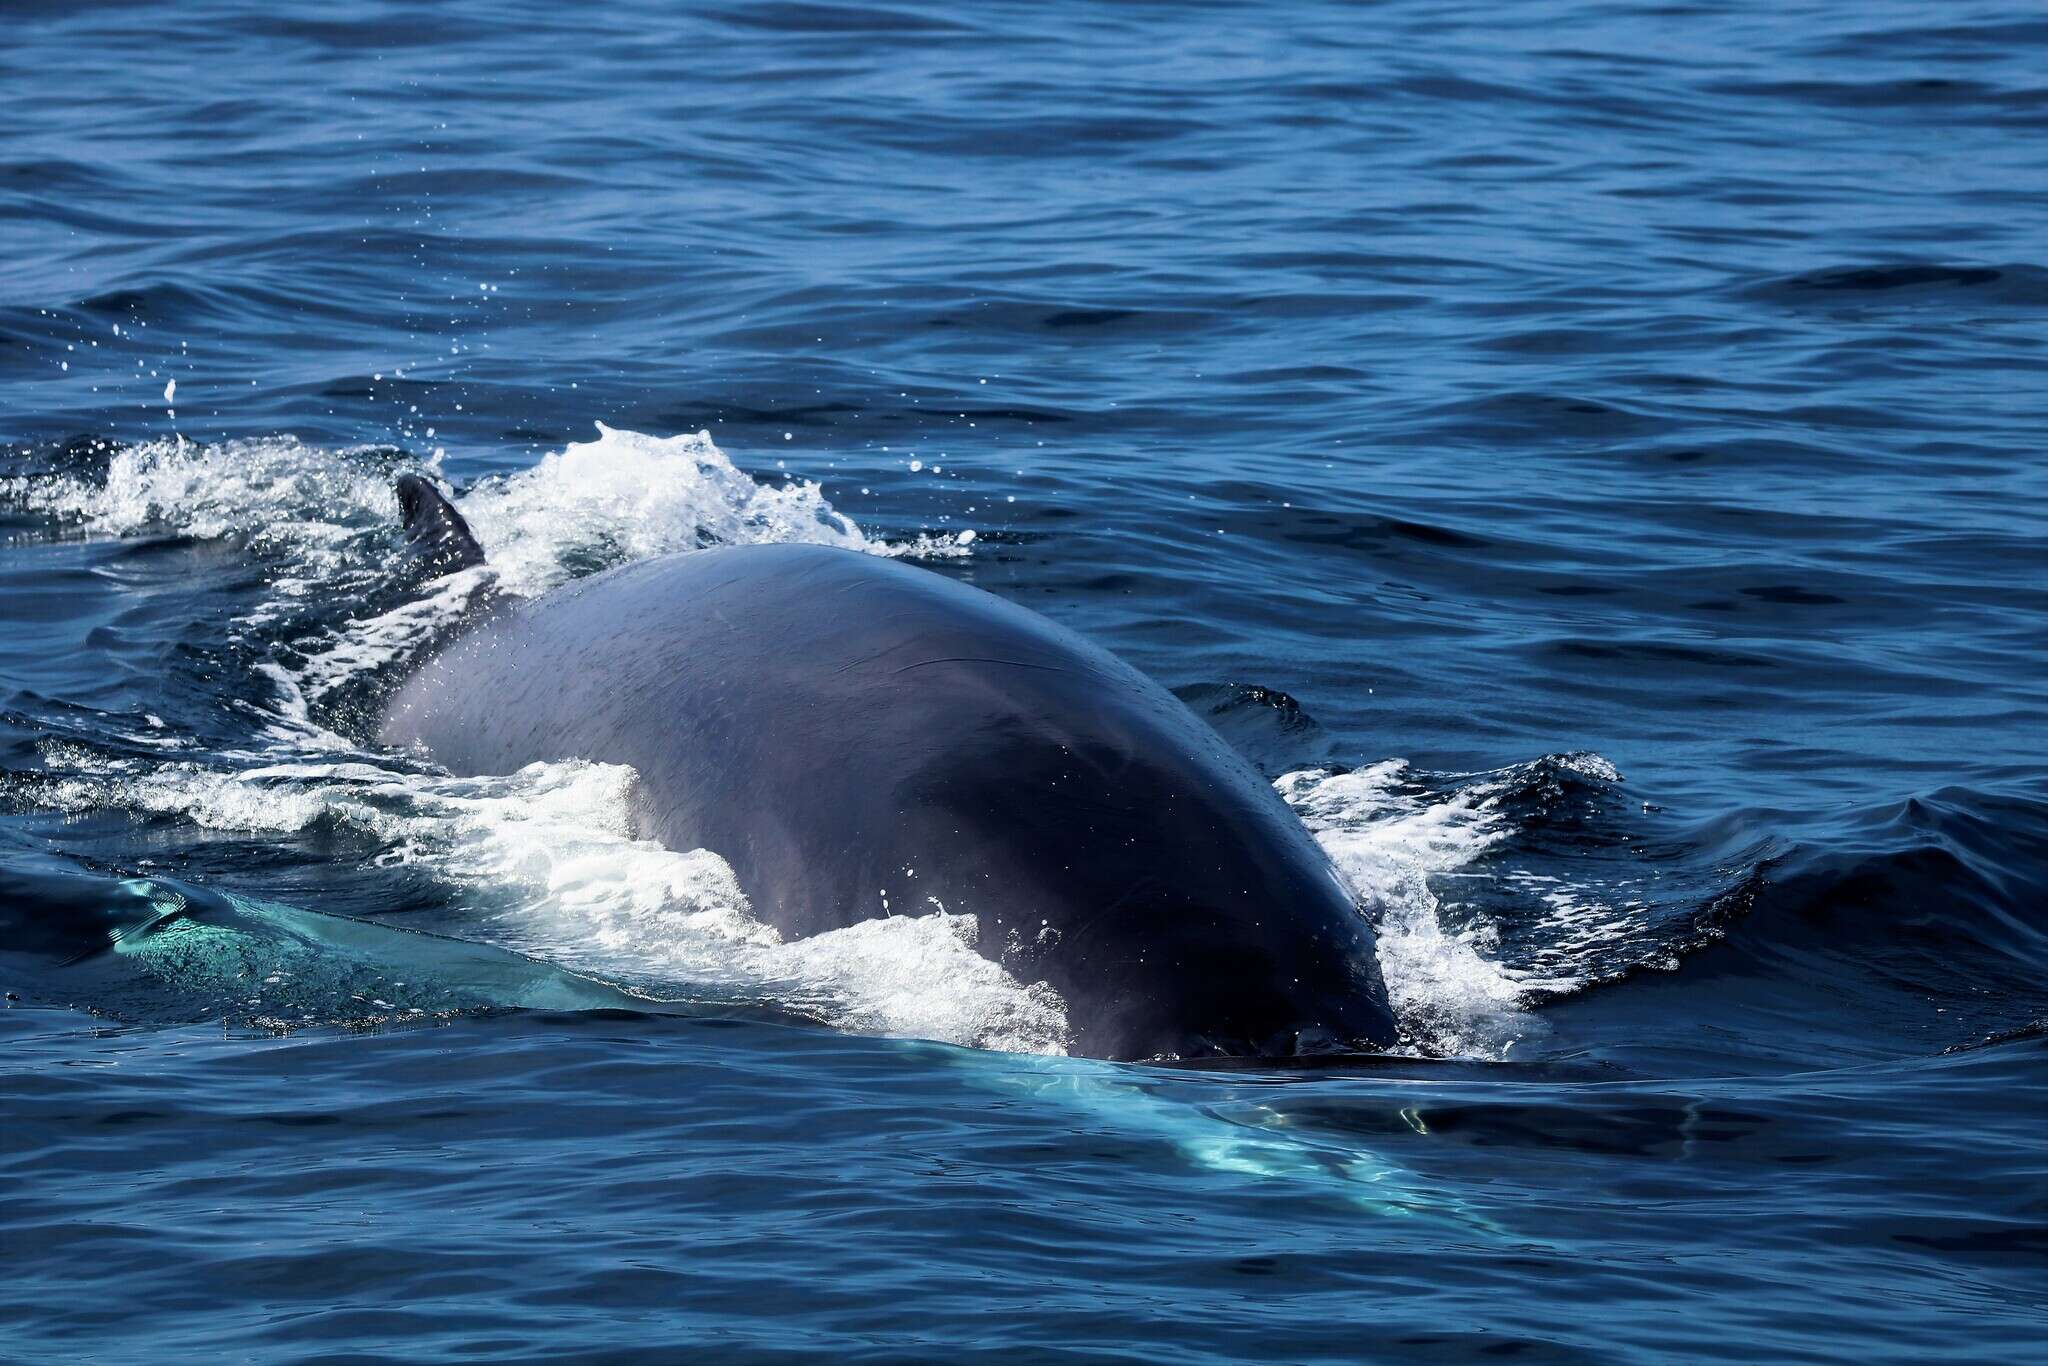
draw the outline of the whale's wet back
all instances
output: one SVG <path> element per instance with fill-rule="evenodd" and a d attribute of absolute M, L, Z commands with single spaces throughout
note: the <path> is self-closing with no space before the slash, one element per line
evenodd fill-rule
<path fill-rule="evenodd" d="M 877 918 L 944 911 L 974 917 L 980 951 L 1025 983 L 1045 981 L 1064 1001 L 1075 1050 L 1105 1058 L 1273 1055 L 1380 1048 L 1396 1040 L 1367 920 L 1318 846 L 1269 785 L 1177 699 L 1101 649 L 1033 614 L 915 567 L 828 546 L 743 547 L 660 557 L 575 583 L 539 601 L 489 615 L 406 684 L 389 705 L 379 736 L 387 744 L 416 746 L 457 773 L 508 773 L 534 763 L 581 759 L 631 766 L 638 832 L 675 849 L 709 849 L 729 862 L 755 911 L 786 934 L 808 936 Z"/>

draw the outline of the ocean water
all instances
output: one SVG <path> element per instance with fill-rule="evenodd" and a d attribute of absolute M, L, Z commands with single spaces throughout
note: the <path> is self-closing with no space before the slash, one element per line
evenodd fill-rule
<path fill-rule="evenodd" d="M 15 0 L 0 17 L 0 1105 L 0 1356 L 26 1361 L 830 1358 L 2015 1360 L 2048 1352 L 2048 20 L 2026 3 L 1000 4 L 86 4 Z M 1405 1035 L 1394 1055 L 1307 1066 L 1116 1065 L 1065 1056 L 1063 1003 L 976 955 L 966 917 L 924 914 L 791 942 L 754 920 L 722 859 L 634 838 L 627 769 L 574 761 L 467 779 L 369 741 L 377 698 L 489 585 L 527 596 L 615 563 L 714 545 L 792 539 L 902 556 L 1078 627 L 1178 691 L 1270 776 L 1358 891 Z M 491 560 L 419 599 L 394 593 L 395 475 L 412 469 L 452 486 Z M 87 961 L 55 962 L 49 939 L 82 918 L 143 927 Z"/>

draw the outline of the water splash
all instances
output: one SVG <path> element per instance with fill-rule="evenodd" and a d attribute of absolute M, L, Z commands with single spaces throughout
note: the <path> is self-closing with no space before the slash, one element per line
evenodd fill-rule
<path fill-rule="evenodd" d="M 870 551 L 878 545 L 826 500 L 818 485 L 800 480 L 761 484 L 734 465 L 707 432 L 661 437 L 598 426 L 598 439 L 568 445 L 524 471 L 482 481 L 456 501 L 506 591 L 533 596 L 592 569 L 668 553 L 724 545 L 814 543 Z"/>
<path fill-rule="evenodd" d="M 1434 798 L 1410 780 L 1405 760 L 1391 760 L 1346 774 L 1307 769 L 1282 775 L 1274 785 L 1322 845 L 1361 904 L 1376 914 L 1379 957 L 1390 1000 L 1410 1048 L 1427 1054 L 1500 1057 L 1537 1026 L 1525 1010 L 1527 989 L 1490 954 L 1497 942 L 1484 921 L 1459 930 L 1448 930 L 1432 880 L 1453 876 L 1508 837 L 1510 830 L 1479 788 Z"/>

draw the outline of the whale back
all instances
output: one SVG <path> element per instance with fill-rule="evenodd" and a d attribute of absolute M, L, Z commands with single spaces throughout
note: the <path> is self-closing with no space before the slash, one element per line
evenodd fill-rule
<path fill-rule="evenodd" d="M 380 738 L 421 747 L 457 773 L 507 773 L 534 761 L 579 758 L 633 765 L 638 832 L 676 849 L 709 848 L 729 861 L 758 914 L 788 935 L 810 935 L 879 916 L 944 910 L 975 915 L 982 951 L 1024 981 L 1045 980 L 1065 998 L 1077 1050 L 1110 1057 L 1276 1054 L 1386 1044 L 1394 1038 L 1368 928 L 1320 849 L 1267 783 L 1171 694 L 1106 651 L 1033 612 L 921 568 L 841 549 L 786 545 L 718 549 L 651 559 L 592 577 L 493 616 L 428 663 L 389 703 Z"/>

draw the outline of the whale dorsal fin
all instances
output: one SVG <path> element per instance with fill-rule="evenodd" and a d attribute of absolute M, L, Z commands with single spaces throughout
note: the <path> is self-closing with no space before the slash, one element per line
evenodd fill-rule
<path fill-rule="evenodd" d="M 464 519 L 432 483 L 417 474 L 400 475 L 395 485 L 405 529 L 405 552 L 410 572 L 422 578 L 435 578 L 484 563 L 484 555 Z"/>

